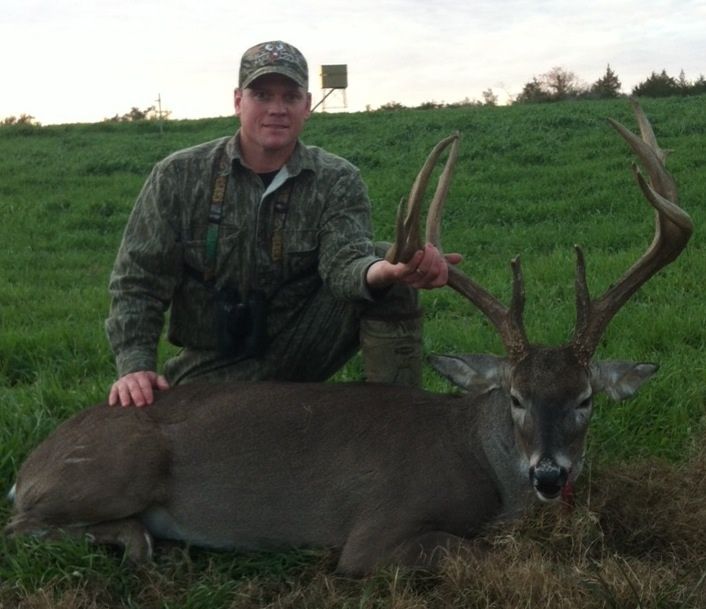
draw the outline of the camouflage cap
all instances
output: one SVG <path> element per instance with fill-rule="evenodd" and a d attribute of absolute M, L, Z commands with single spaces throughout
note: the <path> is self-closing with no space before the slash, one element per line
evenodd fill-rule
<path fill-rule="evenodd" d="M 293 46 L 283 41 L 271 41 L 258 44 L 245 51 L 241 60 L 239 75 L 239 88 L 246 88 L 257 78 L 266 74 L 280 74 L 291 79 L 303 88 L 308 89 L 308 69 L 306 60 L 299 50 Z"/>

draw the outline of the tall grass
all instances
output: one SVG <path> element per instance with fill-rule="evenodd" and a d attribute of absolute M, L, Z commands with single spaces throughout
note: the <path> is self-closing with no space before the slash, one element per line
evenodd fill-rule
<path fill-rule="evenodd" d="M 569 338 L 573 325 L 573 244 L 581 243 L 587 256 L 589 285 L 595 295 L 607 288 L 650 245 L 654 217 L 630 177 L 631 152 L 604 119 L 610 116 L 635 129 L 628 104 L 623 100 L 493 108 L 467 108 L 312 116 L 303 138 L 357 163 L 370 189 L 377 238 L 391 239 L 395 208 L 433 144 L 456 129 L 462 133 L 461 155 L 447 205 L 443 242 L 446 250 L 464 253 L 463 269 L 506 302 L 510 294 L 509 258 L 521 253 L 528 297 L 526 321 L 531 340 L 556 344 Z M 0 490 L 8 488 L 22 459 L 58 422 L 105 396 L 115 372 L 102 327 L 108 306 L 106 284 L 127 215 L 152 164 L 173 150 L 232 133 L 236 126 L 233 118 L 167 122 L 162 136 L 152 123 L 0 128 Z M 698 607 L 704 597 L 703 584 L 673 550 L 663 548 L 647 560 L 603 539 L 604 552 L 582 557 L 560 551 L 564 525 L 532 520 L 533 525 L 492 534 L 489 562 L 451 566 L 441 575 L 432 577 L 388 571 L 363 582 L 349 582 L 328 576 L 332 558 L 325 552 L 236 557 L 174 548 L 159 552 L 157 565 L 134 570 L 108 552 L 82 544 L 0 543 L 0 608 L 9 607 L 423 607 L 430 606 L 499 607 Z M 615 536 L 616 522 L 603 523 L 588 499 L 616 481 L 610 475 L 649 461 L 647 470 L 675 480 L 662 486 L 661 502 L 706 486 L 698 468 L 685 477 L 673 473 L 698 461 L 706 424 L 706 378 L 703 285 L 706 263 L 700 227 L 704 225 L 706 194 L 706 97 L 644 101 L 661 147 L 674 150 L 667 163 L 679 186 L 682 204 L 693 217 L 697 231 L 682 258 L 649 282 L 619 313 L 604 336 L 596 357 L 660 362 L 660 371 L 635 400 L 620 405 L 599 402 L 592 426 L 589 451 L 590 471 L 584 482 L 578 516 L 570 520 L 570 545 L 595 544 L 605 530 Z M 424 293 L 426 315 L 425 348 L 426 352 L 501 352 L 501 343 L 481 315 L 449 290 Z M 478 589 L 475 575 L 503 562 L 514 576 Z M 520 570 L 534 568 L 547 587 L 522 595 Z M 356 358 L 336 376 L 340 381 L 359 377 L 360 365 Z M 426 369 L 425 382 L 430 389 L 447 391 L 446 383 Z M 507 539 L 520 552 L 511 559 L 497 550 Z M 692 507 L 702 531 L 706 530 L 706 516 Z M 561 596 L 553 586 L 578 592 Z M 641 484 L 630 486 L 636 503 Z M 0 521 L 7 519 L 8 507 L 1 506 Z"/>

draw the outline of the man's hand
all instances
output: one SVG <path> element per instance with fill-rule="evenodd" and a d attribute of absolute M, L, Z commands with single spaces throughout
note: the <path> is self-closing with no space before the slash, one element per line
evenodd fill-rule
<path fill-rule="evenodd" d="M 153 403 L 154 399 L 154 389 L 161 390 L 169 389 L 169 385 L 165 377 L 153 371 L 136 371 L 138 372 L 129 373 L 117 380 L 112 386 L 109 395 L 108 402 L 110 406 L 120 405 L 125 407 L 133 405 L 139 407 L 146 406 Z"/>
<path fill-rule="evenodd" d="M 384 260 L 376 262 L 369 267 L 366 277 L 367 284 L 372 289 L 382 289 L 394 283 L 403 283 L 418 289 L 432 289 L 446 285 L 448 278 L 448 264 L 458 264 L 462 259 L 462 255 L 455 253 L 442 255 L 434 245 L 426 244 L 424 249 L 418 250 L 407 263 L 401 262 L 394 264 Z"/>

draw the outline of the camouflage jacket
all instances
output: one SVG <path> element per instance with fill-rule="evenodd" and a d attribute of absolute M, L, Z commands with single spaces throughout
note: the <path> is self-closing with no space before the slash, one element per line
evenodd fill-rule
<path fill-rule="evenodd" d="M 374 255 L 371 239 L 370 206 L 366 188 L 356 168 L 345 160 L 318 148 L 297 144 L 294 154 L 266 189 L 260 177 L 241 164 L 237 134 L 174 153 L 155 166 L 140 193 L 127 224 L 110 279 L 111 309 L 105 326 L 120 376 L 136 370 L 156 370 L 156 351 L 166 312 L 170 306 L 168 337 L 177 346 L 209 350 L 216 349 L 215 295 L 218 289 L 238 288 L 245 297 L 252 288 L 263 291 L 267 300 L 267 330 L 272 336 L 306 305 L 307 299 L 325 282 L 336 297 L 349 300 L 372 300 L 364 279 L 367 268 L 379 258 Z M 202 276 L 207 266 L 206 239 L 213 188 L 218 171 L 229 174 L 219 232 L 214 284 L 205 283 Z M 285 216 L 275 219 L 278 194 L 287 182 L 289 205 Z M 224 148 L 230 162 L 218 167 Z M 273 250 L 274 231 L 278 233 L 279 245 Z M 272 229 L 276 221 L 281 230 Z"/>

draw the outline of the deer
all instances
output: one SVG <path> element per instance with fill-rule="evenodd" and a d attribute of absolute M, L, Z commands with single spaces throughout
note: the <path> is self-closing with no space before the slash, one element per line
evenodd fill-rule
<path fill-rule="evenodd" d="M 431 355 L 431 366 L 463 391 L 455 394 L 373 383 L 258 383 L 184 384 L 159 393 L 154 404 L 143 409 L 94 405 L 64 422 L 25 459 L 11 493 L 14 504 L 6 535 L 86 536 L 95 543 L 120 546 L 130 561 L 150 560 L 155 539 L 175 540 L 212 549 L 246 551 L 308 546 L 334 550 L 338 574 L 361 577 L 387 565 L 436 570 L 450 553 L 473 551 L 473 541 L 488 525 L 517 517 L 538 502 L 557 503 L 581 474 L 594 397 L 602 391 L 615 401 L 630 398 L 657 370 L 656 363 L 592 360 L 600 338 L 613 316 L 645 282 L 680 255 L 694 230 L 690 216 L 677 204 L 677 189 L 644 111 L 633 101 L 641 136 L 609 118 L 646 169 L 649 179 L 633 164 L 638 186 L 655 211 L 655 236 L 650 246 L 616 283 L 595 299 L 588 292 L 583 251 L 576 245 L 576 323 L 572 338 L 558 348 L 529 343 L 523 322 L 524 286 L 519 258 L 512 259 L 512 297 L 508 307 L 459 269 L 451 266 L 448 284 L 485 315 L 501 337 L 506 355 Z M 458 154 L 458 132 L 436 144 L 415 180 L 405 206 L 400 203 L 395 241 L 386 255 L 389 260 L 407 259 L 421 244 L 419 222 L 421 199 L 441 154 L 451 147 L 428 212 L 426 239 L 439 247 L 441 214 Z"/>

